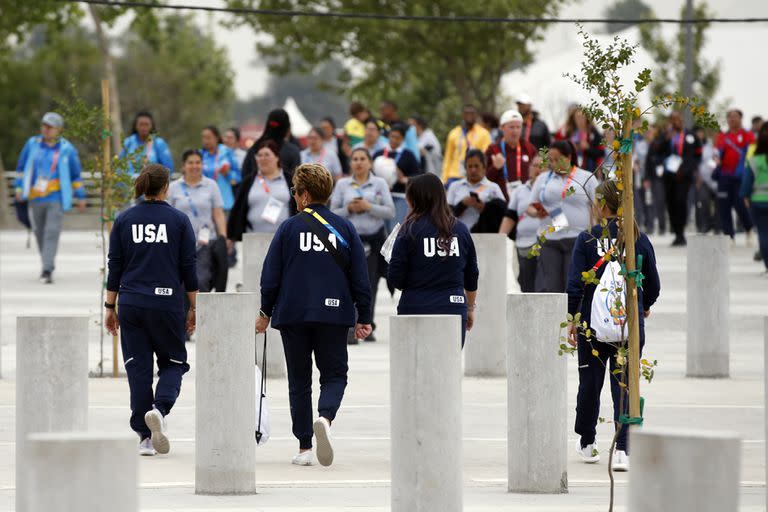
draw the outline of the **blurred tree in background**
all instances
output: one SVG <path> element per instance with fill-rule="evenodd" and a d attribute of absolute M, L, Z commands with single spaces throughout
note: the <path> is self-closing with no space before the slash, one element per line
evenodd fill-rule
<path fill-rule="evenodd" d="M 612 19 L 633 19 L 650 18 L 654 17 L 654 13 L 651 7 L 646 4 L 643 0 L 616 0 L 614 3 L 603 10 L 603 16 Z M 610 34 L 614 34 L 636 25 L 631 23 L 621 22 L 610 22 L 605 25 L 606 32 Z"/>

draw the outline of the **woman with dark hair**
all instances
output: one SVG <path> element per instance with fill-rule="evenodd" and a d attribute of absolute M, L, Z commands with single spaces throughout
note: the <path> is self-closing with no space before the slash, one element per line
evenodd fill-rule
<path fill-rule="evenodd" d="M 244 160 L 242 171 L 242 179 L 246 180 L 259 171 L 255 157 L 256 149 L 263 142 L 270 140 L 276 143 L 279 149 L 279 156 L 282 168 L 286 178 L 290 184 L 294 169 L 301 163 L 300 150 L 299 146 L 289 141 L 291 125 L 289 117 L 286 111 L 281 108 L 269 112 L 265 125 L 264 131 L 260 137 L 249 149 Z M 295 202 L 291 198 L 291 215 L 296 212 Z"/>
<path fill-rule="evenodd" d="M 119 214 L 110 235 L 105 320 L 106 329 L 114 336 L 122 328 L 122 350 L 130 391 L 130 427 L 140 437 L 139 454 L 146 456 L 169 453 L 170 444 L 166 431 L 166 419 L 179 395 L 183 376 L 189 369 L 184 333 L 191 334 L 196 326 L 196 299 L 198 288 L 196 269 L 196 237 L 189 217 L 166 202 L 170 173 L 164 166 L 150 163 L 143 168 L 135 183 L 135 195 L 139 203 Z M 159 379 L 153 393 L 153 370 L 156 357 Z M 190 308 L 185 315 L 185 294 Z M 119 295 L 119 313 L 115 312 Z"/>
<path fill-rule="evenodd" d="M 301 163 L 312 163 L 321 165 L 330 171 L 335 180 L 341 179 L 343 172 L 342 167 L 337 153 L 328 149 L 328 147 L 323 141 L 323 130 L 319 127 L 312 127 L 307 136 L 308 147 L 301 152 Z"/>
<path fill-rule="evenodd" d="M 747 161 L 747 171 L 743 175 L 740 195 L 750 209 L 753 217 L 753 221 L 757 229 L 760 251 L 768 276 L 768 123 L 764 123 L 758 133 L 757 143 L 754 155 Z"/>
<path fill-rule="evenodd" d="M 596 187 L 593 207 L 597 218 L 606 224 L 599 223 L 580 233 L 575 243 L 567 282 L 568 312 L 572 316 L 581 313 L 581 321 L 587 323 L 585 328 L 568 327 L 568 344 L 577 347 L 579 381 L 576 410 L 575 431 L 580 437 L 576 444 L 576 450 L 582 462 L 594 464 L 600 460 L 596 437 L 596 429 L 600 413 L 600 397 L 606 371 L 610 367 L 611 391 L 616 429 L 620 429 L 613 460 L 612 471 L 629 471 L 628 427 L 619 423 L 619 416 L 628 412 L 628 400 L 624 399 L 624 411 L 621 407 L 621 391 L 618 376 L 612 373 L 622 365 L 618 364 L 619 349 L 627 335 L 625 329 L 619 328 L 620 334 L 613 339 L 601 334 L 601 325 L 622 325 L 626 320 L 626 295 L 623 291 L 623 281 L 618 279 L 617 264 L 604 256 L 620 249 L 617 245 L 618 232 L 617 213 L 620 209 L 621 197 L 616 181 L 608 180 Z M 636 223 L 636 254 L 642 257 L 643 286 L 639 287 L 637 296 L 638 304 L 640 343 L 641 350 L 645 343 L 644 319 L 649 317 L 660 292 L 660 281 L 653 247 L 647 236 L 641 233 Z M 585 284 L 581 274 L 595 270 L 599 284 Z M 593 318 L 593 301 L 599 301 L 595 312 L 602 312 L 599 318 Z M 615 293 L 619 296 L 625 308 L 617 308 Z M 589 341 L 586 336 L 587 328 L 593 333 Z M 606 308 L 600 308 L 598 304 L 606 304 Z M 602 279 L 607 271 L 612 273 Z M 603 235 L 606 228 L 609 236 Z"/>
<path fill-rule="evenodd" d="M 349 219 L 357 231 L 365 247 L 372 297 L 371 310 L 375 311 L 376 298 L 380 276 L 386 276 L 386 263 L 380 253 L 387 236 L 385 221 L 392 219 L 395 214 L 395 207 L 386 181 L 382 178 L 373 175 L 371 155 L 363 148 L 352 150 L 351 159 L 352 163 L 351 176 L 342 178 L 337 183 L 331 196 L 330 209 L 335 214 Z M 372 332 L 364 341 L 376 341 Z M 358 340 L 350 340 L 351 345 Z"/>
<path fill-rule="evenodd" d="M 260 143 L 255 149 L 255 156 L 259 173 L 243 181 L 233 208 L 230 214 L 228 224 L 228 234 L 230 241 L 241 241 L 243 233 L 249 232 L 274 233 L 278 228 L 289 216 L 290 185 L 281 167 L 277 143 L 271 140 L 267 140 Z"/>
<path fill-rule="evenodd" d="M 546 228 L 546 242 L 542 246 L 539 258 L 535 286 L 536 292 L 561 293 L 565 291 L 572 250 L 578 234 L 592 226 L 592 207 L 598 180 L 592 174 L 572 164 L 573 146 L 569 141 L 560 140 L 552 144 L 549 153 L 549 171 L 543 173 L 536 181 L 531 192 L 531 204 L 527 210 L 527 214 L 541 219 Z"/>
<path fill-rule="evenodd" d="M 419 162 L 414 154 L 405 147 L 405 141 L 408 127 L 399 122 L 392 125 L 389 131 L 388 138 L 389 144 L 383 149 L 373 155 L 374 165 L 374 174 L 379 174 L 379 169 L 385 170 L 388 166 L 395 170 L 395 179 L 391 187 L 396 213 L 392 223 L 402 223 L 407 214 L 407 206 L 405 198 L 406 185 L 410 179 L 422 173 Z"/>
<path fill-rule="evenodd" d="M 375 154 L 386 147 L 386 143 L 381 139 L 381 128 L 378 121 L 374 118 L 370 118 L 365 124 L 365 128 L 363 140 L 353 146 L 352 150 L 361 148 L 366 150 L 371 155 Z"/>
<path fill-rule="evenodd" d="M 468 228 L 454 217 L 448 204 L 442 180 L 433 174 L 424 174 L 409 180 L 406 196 L 410 211 L 401 228 L 393 247 L 388 273 L 388 280 L 392 286 L 402 290 L 398 310 L 399 315 L 423 314 L 428 315 L 460 315 L 462 319 L 462 347 L 466 331 L 473 327 L 476 294 L 479 274 L 475 247 Z"/>
<path fill-rule="evenodd" d="M 207 177 L 213 179 L 219 187 L 222 196 L 225 213 L 232 209 L 234 202 L 234 194 L 233 187 L 240 183 L 240 170 L 234 154 L 231 149 L 224 145 L 219 130 L 214 126 L 207 126 L 202 131 L 202 142 L 203 174 Z"/>
<path fill-rule="evenodd" d="M 219 188 L 215 181 L 202 175 L 202 156 L 198 150 L 188 149 L 182 154 L 182 178 L 171 183 L 166 201 L 187 215 L 192 224 L 197 242 L 197 275 L 201 293 L 214 291 L 225 293 L 228 275 L 226 218 L 223 209 L 223 202 Z"/>
<path fill-rule="evenodd" d="M 483 233 L 497 233 L 506 211 L 506 201 L 502 191 L 498 184 L 491 181 L 486 177 L 486 161 L 484 153 L 478 149 L 470 149 L 467 153 L 465 159 L 466 178 L 462 178 L 451 183 L 448 188 L 447 199 L 449 205 L 460 222 L 464 223 L 472 232 Z"/>
<path fill-rule="evenodd" d="M 558 132 L 557 137 L 563 140 L 570 141 L 575 149 L 576 165 L 584 170 L 592 172 L 598 168 L 601 164 L 605 153 L 605 149 L 602 142 L 603 137 L 594 125 L 580 108 L 575 108 L 570 111 L 564 130 Z"/>
<path fill-rule="evenodd" d="M 240 145 L 241 133 L 239 128 L 235 127 L 230 127 L 225 132 L 223 136 L 223 143 L 234 152 L 239 168 L 242 169 L 244 160 L 246 156 L 246 151 Z"/>
<path fill-rule="evenodd" d="M 123 148 L 119 156 L 123 158 L 127 155 L 134 155 L 139 168 L 150 163 L 157 163 L 173 171 L 173 159 L 167 144 L 165 140 L 156 135 L 156 127 L 153 117 L 150 112 L 142 111 L 137 113 L 132 124 L 131 135 L 123 141 Z M 134 167 L 133 162 L 128 162 L 129 172 L 134 177 L 138 175 L 138 170 Z"/>

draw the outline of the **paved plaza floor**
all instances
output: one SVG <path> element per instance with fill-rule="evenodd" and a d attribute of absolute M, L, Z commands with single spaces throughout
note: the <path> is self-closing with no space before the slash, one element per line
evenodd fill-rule
<path fill-rule="evenodd" d="M 295 467 L 289 463 L 298 446 L 291 434 L 286 380 L 273 380 L 268 384 L 273 436 L 267 445 L 257 448 L 257 495 L 238 497 L 211 497 L 194 495 L 195 424 L 195 344 L 188 344 L 191 370 L 185 377 L 181 396 L 169 419 L 172 448 L 170 455 L 140 459 L 140 499 L 142 511 L 389 511 L 390 441 L 388 316 L 394 313 L 396 303 L 382 286 L 376 313 L 379 342 L 350 347 L 350 379 L 345 400 L 334 427 L 336 458 L 333 467 Z M 765 441 L 763 382 L 763 318 L 768 316 L 768 278 L 761 276 L 761 265 L 752 261 L 753 248 L 747 248 L 742 237 L 730 252 L 731 304 L 731 378 L 717 381 L 685 378 L 686 310 L 686 250 L 669 248 L 670 238 L 654 238 L 662 281 L 661 297 L 647 324 L 646 356 L 660 361 L 654 382 L 641 388 L 646 400 L 645 425 L 737 431 L 742 436 L 741 511 L 765 511 Z M 38 284 L 39 260 L 35 248 L 25 249 L 26 233 L 5 230 L 0 233 L 0 369 L 0 511 L 13 510 L 15 490 L 15 355 L 17 343 L 14 320 L 21 315 L 91 315 L 93 320 L 88 342 L 91 371 L 96 371 L 100 353 L 98 325 L 101 253 L 95 232 L 66 232 L 62 237 L 53 286 Z M 575 435 L 569 437 L 568 495 L 528 495 L 507 493 L 506 379 L 463 378 L 464 509 L 468 511 L 607 511 L 608 493 L 607 460 L 592 466 L 579 463 L 574 451 Z M 90 431 L 128 432 L 128 387 L 125 378 L 90 379 L 89 427 Z M 576 361 L 569 360 L 568 425 L 573 426 L 577 377 Z M 617 510 L 625 510 L 628 473 L 617 475 Z M 600 446 L 609 447 L 612 425 L 598 426 Z M 602 416 L 611 417 L 608 385 L 604 387 Z M 105 368 L 111 369 L 111 339 L 104 337 Z M 230 275 L 230 287 L 243 280 L 240 264 Z M 24 407 L 46 407 L 44 403 L 29 403 Z M 237 397 L 232 402 L 221 407 L 236 406 Z"/>

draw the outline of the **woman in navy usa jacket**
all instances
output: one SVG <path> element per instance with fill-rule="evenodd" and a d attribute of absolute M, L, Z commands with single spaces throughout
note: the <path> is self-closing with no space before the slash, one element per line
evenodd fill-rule
<path fill-rule="evenodd" d="M 394 245 L 388 272 L 388 279 L 391 285 L 403 291 L 398 306 L 398 314 L 403 315 L 417 314 L 460 315 L 462 319 L 462 347 L 466 331 L 472 329 L 479 272 L 474 244 L 467 226 L 457 221 L 447 203 L 445 189 L 439 178 L 432 174 L 424 174 L 409 180 L 406 196 L 410 211 L 402 226 Z"/>
<path fill-rule="evenodd" d="M 170 170 L 158 164 L 149 164 L 143 168 L 135 183 L 135 196 L 144 200 L 120 214 L 116 220 L 110 235 L 105 326 L 115 336 L 120 327 L 124 362 L 130 389 L 131 427 L 140 437 L 139 455 L 167 454 L 170 446 L 166 433 L 166 419 L 180 392 L 182 377 L 189 369 L 185 344 L 185 331 L 190 334 L 194 331 L 196 296 L 198 289 L 196 266 L 196 239 L 191 223 L 186 215 L 165 202 L 169 186 Z M 159 379 L 153 395 L 153 355 L 158 359 Z M 189 300 L 190 308 L 185 315 L 184 294 Z M 115 312 L 115 305 L 119 294 L 119 316 Z"/>
<path fill-rule="evenodd" d="M 575 431 L 581 436 L 575 448 L 585 463 L 597 463 L 601 459 L 597 450 L 596 431 L 600 408 L 600 395 L 605 377 L 607 365 L 612 372 L 617 366 L 617 344 L 588 341 L 581 329 L 578 334 L 572 325 L 568 338 L 570 344 L 576 346 L 578 351 L 579 379 L 576 414 Z M 585 285 L 581 274 L 590 270 L 600 261 L 605 251 L 597 243 L 603 237 L 603 227 L 599 224 L 579 235 L 575 243 L 567 284 L 568 312 L 573 315 L 580 312 L 582 321 L 590 325 L 592 304 L 597 285 Z M 648 237 L 635 226 L 637 235 L 636 244 L 636 254 L 642 257 L 642 287 L 638 289 L 638 301 L 640 344 L 641 352 L 645 342 L 644 319 L 650 317 L 651 309 L 660 294 L 660 283 L 654 250 Z M 620 194 L 615 181 L 609 180 L 597 186 L 594 208 L 597 217 L 608 221 L 607 226 L 613 246 L 618 232 L 616 218 L 620 203 Z M 627 428 L 623 424 L 617 442 L 613 465 L 614 471 L 627 471 L 629 467 Z M 618 422 L 620 414 L 620 388 L 615 377 L 609 374 L 614 408 L 614 421 Z M 599 280 L 607 267 L 603 264 L 595 276 Z M 598 350 L 598 357 L 593 354 L 592 349 Z M 625 400 L 625 413 L 629 403 Z"/>
<path fill-rule="evenodd" d="M 282 223 L 275 234 L 265 259 L 261 279 L 261 308 L 256 328 L 258 332 L 264 332 L 270 323 L 281 332 L 285 352 L 289 385 L 289 396 L 294 435 L 299 440 L 300 452 L 293 459 L 293 464 L 305 466 L 312 465 L 312 437 L 314 432 L 317 443 L 317 460 L 324 466 L 331 465 L 334 456 L 329 431 L 341 403 L 346 386 L 348 368 L 347 337 L 348 329 L 354 325 L 356 338 L 365 339 L 371 332 L 371 297 L 366 258 L 362 243 L 351 222 L 334 214 L 325 206 L 333 190 L 334 181 L 329 171 L 319 164 L 302 164 L 295 171 L 291 192 L 300 212 Z M 312 422 L 312 353 L 320 373 L 319 418 Z M 359 320 L 355 326 L 355 308 Z"/>

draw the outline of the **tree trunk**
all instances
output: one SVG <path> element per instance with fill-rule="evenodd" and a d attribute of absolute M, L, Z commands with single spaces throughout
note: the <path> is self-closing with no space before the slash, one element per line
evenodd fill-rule
<path fill-rule="evenodd" d="M 100 15 L 96 6 L 89 4 L 89 11 L 95 25 L 97 39 L 103 58 L 105 77 L 108 81 L 110 85 L 110 108 L 111 114 L 110 118 L 113 146 L 115 154 L 119 154 L 122 148 L 122 124 L 117 77 L 114 68 L 114 62 L 111 55 L 109 47 L 109 43 L 104 33 Z"/>
<path fill-rule="evenodd" d="M 9 197 L 10 199 L 7 180 L 5 174 L 5 170 L 2 159 L 0 154 L 0 226 L 9 226 L 11 222 L 11 210 L 9 206 Z"/>

